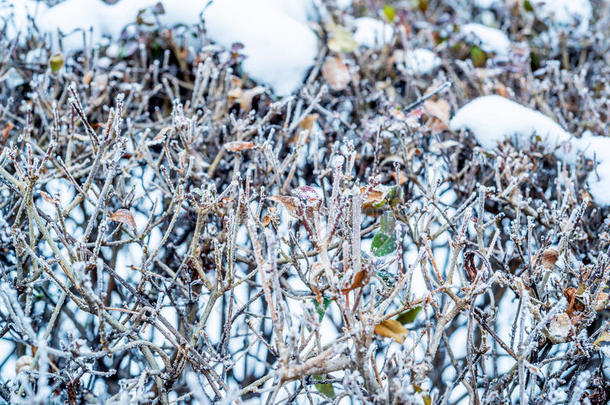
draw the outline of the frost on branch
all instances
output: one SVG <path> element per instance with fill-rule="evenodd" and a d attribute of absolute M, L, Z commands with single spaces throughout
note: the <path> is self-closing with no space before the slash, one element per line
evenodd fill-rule
<path fill-rule="evenodd" d="M 610 162 L 608 123 L 607 13 L 584 0 L 553 14 L 549 2 L 427 2 L 228 0 L 204 8 L 203 2 L 68 0 L 46 4 L 30 1 L 0 4 L 0 54 L 0 403 L 370 404 L 605 404 L 610 400 L 607 370 L 610 336 L 608 319 Z M 61 33 L 56 30 L 59 19 L 40 21 L 44 13 L 70 20 Z M 100 14 L 93 31 L 83 27 L 94 10 Z"/>

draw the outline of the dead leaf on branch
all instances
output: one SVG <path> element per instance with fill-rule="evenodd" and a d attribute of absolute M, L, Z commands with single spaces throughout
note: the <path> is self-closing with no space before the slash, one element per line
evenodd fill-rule
<path fill-rule="evenodd" d="M 299 125 L 301 130 L 306 131 L 311 132 L 315 123 L 319 117 L 318 113 L 314 113 L 307 116 L 303 119 Z"/>
<path fill-rule="evenodd" d="M 397 343 L 402 344 L 408 334 L 408 330 L 404 328 L 400 322 L 396 320 L 392 319 L 388 319 L 383 321 L 376 326 L 375 327 L 374 331 L 376 334 L 384 337 L 393 338 Z"/>
<path fill-rule="evenodd" d="M 354 277 L 351 285 L 343 290 L 343 293 L 347 293 L 363 286 L 365 280 L 366 272 L 365 270 L 362 270 L 357 273 L 356 273 Z"/>
<path fill-rule="evenodd" d="M 236 141 L 232 142 L 229 142 L 224 145 L 225 149 L 232 152 L 238 152 L 251 149 L 255 146 L 253 142 L 249 141 L 248 142 L 242 141 Z"/>
<path fill-rule="evenodd" d="M 132 214 L 131 213 L 128 209 L 120 209 L 113 213 L 109 216 L 110 220 L 128 225 L 134 229 L 136 229 L 136 224 Z"/>

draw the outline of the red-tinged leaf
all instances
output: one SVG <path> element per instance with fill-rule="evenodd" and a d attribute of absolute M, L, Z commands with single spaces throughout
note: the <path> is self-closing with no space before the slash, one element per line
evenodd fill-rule
<path fill-rule="evenodd" d="M 47 193 L 43 191 L 40 191 L 40 194 L 44 200 L 46 202 L 50 204 L 56 204 L 56 201 Z"/>
<path fill-rule="evenodd" d="M 224 145 L 225 149 L 232 152 L 237 152 L 251 149 L 254 147 L 254 143 L 252 142 L 239 141 L 235 141 L 233 142 L 229 142 Z"/>
<path fill-rule="evenodd" d="M 120 209 L 110 215 L 110 220 L 117 222 L 119 222 L 130 226 L 134 229 L 136 229 L 136 224 L 132 214 L 131 213 L 128 209 Z"/>

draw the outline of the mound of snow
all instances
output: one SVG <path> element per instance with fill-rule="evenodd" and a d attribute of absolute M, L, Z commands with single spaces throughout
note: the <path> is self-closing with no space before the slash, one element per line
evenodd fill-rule
<path fill-rule="evenodd" d="M 313 64 L 318 52 L 318 41 L 314 32 L 305 24 L 293 18 L 271 2 L 253 2 L 249 0 L 235 0 L 212 3 L 204 12 L 205 25 L 210 38 L 227 48 L 237 41 L 244 45 L 244 52 L 247 57 L 242 66 L 251 78 L 270 85 L 278 95 L 286 95 L 295 91 L 302 82 L 307 71 Z"/>
<path fill-rule="evenodd" d="M 392 26 L 374 18 L 368 17 L 363 17 L 355 20 L 354 25 L 356 29 L 353 38 L 359 45 L 373 49 L 377 49 L 390 42 L 393 36 L 393 30 Z"/>
<path fill-rule="evenodd" d="M 430 73 L 440 66 L 441 62 L 441 59 L 431 51 L 427 49 L 420 48 L 405 52 L 405 65 L 408 71 L 417 75 L 425 75 Z"/>
<path fill-rule="evenodd" d="M 39 28 L 51 38 L 54 49 L 58 49 L 60 31 L 64 35 L 61 42 L 64 50 L 70 52 L 81 49 L 83 44 L 83 32 L 92 33 L 86 37 L 95 46 L 105 37 L 117 39 L 125 27 L 135 21 L 141 10 L 153 8 L 161 4 L 164 13 L 157 15 L 160 23 L 168 27 L 179 25 L 194 25 L 204 19 L 207 32 L 211 39 L 229 49 L 234 42 L 244 44 L 243 52 L 247 57 L 243 64 L 244 71 L 253 79 L 269 85 L 279 95 L 287 95 L 293 92 L 300 86 L 306 73 L 315 61 L 318 51 L 318 40 L 315 34 L 307 25 L 307 21 L 317 18 L 312 0 L 216 0 L 206 8 L 207 1 L 201 0 L 123 0 L 111 6 L 99 0 L 67 0 L 53 7 L 49 8 L 33 0 L 14 0 L 9 3 L 0 3 L 0 17 L 7 22 L 7 38 L 12 39 L 28 28 L 28 15 L 32 16 Z"/>
<path fill-rule="evenodd" d="M 592 15 L 592 8 L 589 0 L 533 0 L 532 5 L 535 13 L 537 17 L 549 25 L 551 31 L 562 31 L 574 36 L 579 37 L 586 35 L 589 31 L 589 26 Z"/>
<path fill-rule="evenodd" d="M 463 25 L 460 30 L 466 37 L 470 41 L 481 48 L 484 52 L 490 52 L 500 56 L 505 56 L 509 54 L 511 46 L 511 43 L 509 39 L 503 31 L 480 24 L 476 23 L 468 23 L 470 24 Z"/>
<path fill-rule="evenodd" d="M 37 20 L 39 16 L 43 15 L 47 12 L 48 8 L 45 4 L 34 0 L 6 1 L 2 0 L 0 3 L 0 29 L 6 28 L 6 38 L 10 40 L 15 38 L 21 33 L 28 28 L 28 17 Z"/>
<path fill-rule="evenodd" d="M 555 155 L 568 164 L 574 164 L 581 152 L 586 158 L 598 160 L 597 170 L 590 173 L 588 180 L 590 194 L 597 203 L 603 205 L 610 205 L 610 138 L 594 136 L 588 133 L 579 139 L 574 137 L 550 118 L 539 112 L 497 95 L 479 97 L 460 108 L 450 122 L 450 129 L 456 131 L 467 129 L 473 134 L 481 146 L 487 149 L 492 149 L 507 138 L 514 137 L 521 146 L 527 147 L 533 139 L 539 138 L 546 146 L 555 150 Z"/>

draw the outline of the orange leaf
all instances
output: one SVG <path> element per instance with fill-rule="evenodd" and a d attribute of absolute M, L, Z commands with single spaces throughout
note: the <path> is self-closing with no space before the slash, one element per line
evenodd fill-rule
<path fill-rule="evenodd" d="M 246 150 L 252 149 L 254 147 L 254 143 L 252 142 L 239 141 L 235 141 L 233 142 L 229 142 L 224 145 L 225 149 L 226 149 L 232 152 L 236 152 Z"/>
<path fill-rule="evenodd" d="M 134 229 L 136 229 L 136 224 L 134 219 L 131 213 L 128 209 L 120 209 L 110 215 L 110 220 L 117 222 L 119 222 L 130 226 Z"/>
<path fill-rule="evenodd" d="M 392 338 L 400 344 L 402 344 L 409 332 L 397 321 L 392 319 L 388 319 L 381 322 L 374 328 L 374 332 L 380 336 Z"/>
<path fill-rule="evenodd" d="M 335 56 L 336 57 L 328 57 L 324 63 L 322 67 L 322 73 L 324 78 L 329 84 L 332 89 L 338 91 L 345 89 L 349 83 L 351 79 L 348 67 L 345 64 L 340 58 Z"/>
<path fill-rule="evenodd" d="M 360 270 L 354 277 L 351 286 L 342 290 L 344 291 L 342 292 L 346 293 L 355 289 L 362 287 L 363 284 L 365 279 L 366 273 L 364 270 Z"/>
<path fill-rule="evenodd" d="M 403 185 L 406 183 L 407 179 L 407 178 L 404 172 L 400 171 L 398 175 L 398 183 L 399 185 Z M 396 181 L 397 180 L 397 176 L 396 172 L 391 172 L 391 174 L 392 178 Z"/>
<path fill-rule="evenodd" d="M 320 116 L 316 113 L 313 113 L 304 118 L 301 122 L 300 125 L 301 130 L 306 130 L 310 132 L 311 132 L 312 129 L 314 124 L 318 118 Z"/>

